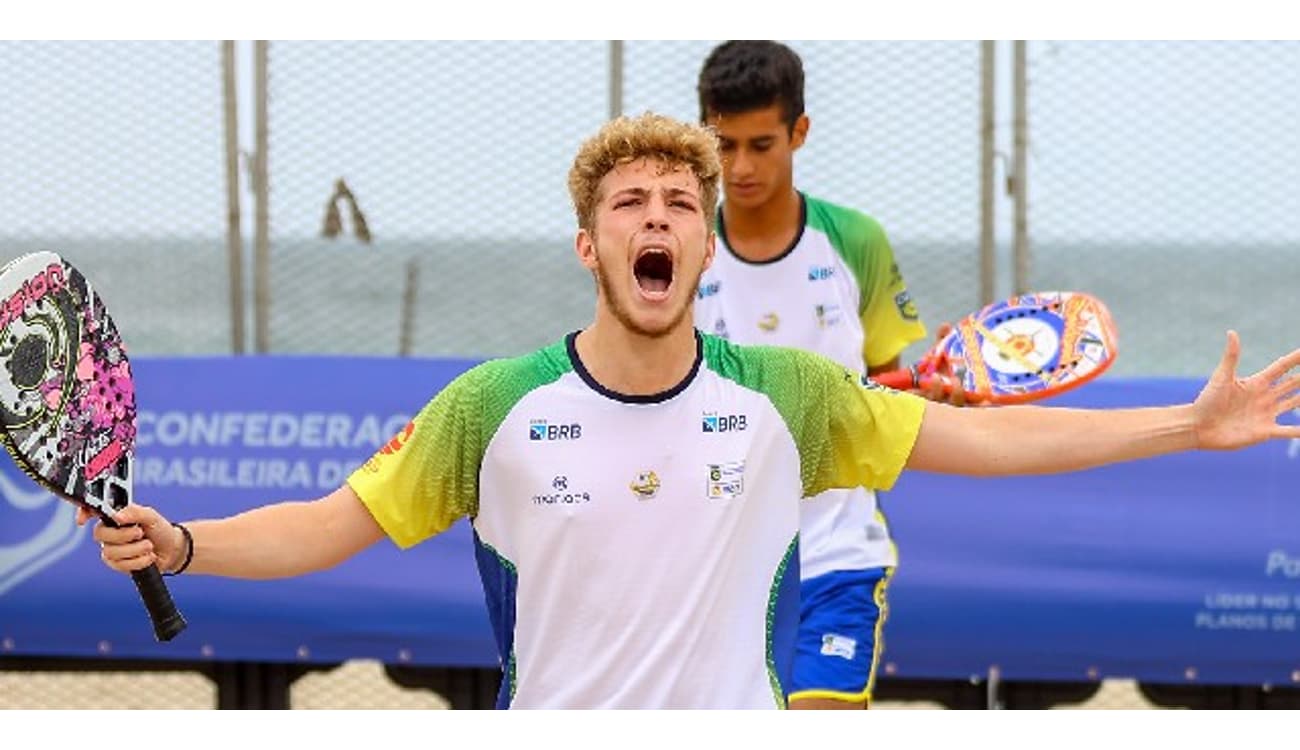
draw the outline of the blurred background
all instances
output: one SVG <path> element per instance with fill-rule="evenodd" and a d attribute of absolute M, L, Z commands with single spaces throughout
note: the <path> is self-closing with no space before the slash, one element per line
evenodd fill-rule
<path fill-rule="evenodd" d="M 290 42 L 0 42 L 0 256 L 56 249 L 94 279 L 136 356 L 278 354 L 489 357 L 527 352 L 589 322 L 594 298 L 590 277 L 571 256 L 574 220 L 564 181 L 576 146 L 611 115 L 651 110 L 695 120 L 695 74 L 714 41 Z M 796 160 L 796 185 L 818 196 L 861 209 L 884 225 L 923 318 L 933 327 L 1014 291 L 1075 288 L 1107 300 L 1122 333 L 1114 375 L 1205 376 L 1218 360 L 1226 328 L 1239 330 L 1245 344 L 1242 369 L 1257 368 L 1294 343 L 1300 255 L 1300 42 L 844 42 L 792 40 L 805 63 L 811 134 Z M 0 707 L 117 707 L 116 698 L 181 708 L 216 706 L 218 672 L 138 672 L 118 667 L 0 661 Z M 368 661 L 333 669 L 232 677 L 291 690 L 291 707 L 433 706 L 484 690 L 453 675 L 416 678 Z M 1036 700 L 1045 705 L 1146 706 L 1180 701 L 1121 680 Z M 895 691 L 884 681 L 881 705 L 969 705 L 980 693 Z M 107 689 L 103 680 L 154 680 L 142 692 Z"/>

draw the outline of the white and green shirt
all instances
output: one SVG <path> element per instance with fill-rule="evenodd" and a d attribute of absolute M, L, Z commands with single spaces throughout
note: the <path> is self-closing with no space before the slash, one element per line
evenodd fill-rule
<path fill-rule="evenodd" d="M 882 227 L 868 215 L 800 193 L 803 217 L 800 231 L 788 249 L 775 259 L 759 263 L 743 260 L 729 247 L 721 210 L 718 219 L 719 248 L 712 266 L 702 277 L 695 306 L 696 327 L 742 344 L 770 344 L 814 351 L 856 371 L 890 362 L 908 345 L 926 335 Z M 812 578 L 837 570 L 856 570 L 897 564 L 897 555 L 875 495 L 867 488 L 835 489 L 804 504 L 801 549 L 803 578 Z"/>
<path fill-rule="evenodd" d="M 535 708 L 782 707 L 798 621 L 799 501 L 834 487 L 891 487 L 911 451 L 925 406 L 921 399 L 877 387 L 843 367 L 809 353 L 770 347 L 741 347 L 712 336 L 699 336 L 696 363 L 684 382 L 657 396 L 622 396 L 597 384 L 577 358 L 574 335 L 525 357 L 486 362 L 454 380 L 420 411 L 411 424 L 347 480 L 388 535 L 402 548 L 417 544 L 466 516 L 473 524 L 479 568 L 505 672 L 498 706 Z"/>

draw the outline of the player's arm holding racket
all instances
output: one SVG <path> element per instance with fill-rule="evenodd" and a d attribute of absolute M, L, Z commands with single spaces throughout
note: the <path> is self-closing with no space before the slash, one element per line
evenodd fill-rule
<path fill-rule="evenodd" d="M 386 536 L 401 547 L 409 547 L 447 529 L 460 518 L 474 515 L 477 509 L 478 479 L 486 430 L 480 429 L 484 394 L 521 382 L 496 363 L 485 363 L 456 378 L 427 403 L 420 413 L 349 476 L 344 484 L 326 496 L 307 502 L 289 501 L 265 505 L 225 518 L 184 523 L 193 539 L 192 555 L 183 533 L 178 535 L 169 521 L 152 508 L 134 507 L 121 520 L 144 528 L 145 540 L 135 531 L 97 527 L 93 537 L 104 544 L 103 561 L 115 570 L 128 571 L 146 566 L 152 553 L 166 570 L 175 570 L 189 560 L 186 572 L 252 579 L 291 577 L 338 565 Z"/>
<path fill-rule="evenodd" d="M 1300 437 L 1300 426 L 1278 424 L 1279 416 L 1300 406 L 1300 375 L 1291 372 L 1300 366 L 1300 349 L 1278 359 L 1258 373 L 1240 378 L 1235 374 L 1241 346 L 1235 332 L 1230 332 L 1223 357 L 1212 377 L 1193 403 L 1173 406 L 1123 409 L 1073 409 L 1018 406 L 996 409 L 957 410 L 940 404 L 928 404 L 906 467 L 933 472 L 982 476 L 1059 473 L 1188 450 L 1221 450 L 1241 448 L 1271 439 Z"/>
<path fill-rule="evenodd" d="M 345 484 L 333 492 L 314 501 L 289 501 L 262 506 L 227 518 L 182 522 L 190 534 L 190 538 L 152 507 L 133 504 L 117 514 L 119 529 L 98 524 L 92 535 L 102 546 L 101 557 L 110 568 L 123 572 L 137 571 L 155 563 L 166 573 L 185 567 L 185 574 L 208 574 L 247 579 L 266 579 L 296 576 L 334 567 L 383 538 L 383 531 L 349 484 Z M 93 515 L 79 508 L 77 523 L 85 523 Z"/>

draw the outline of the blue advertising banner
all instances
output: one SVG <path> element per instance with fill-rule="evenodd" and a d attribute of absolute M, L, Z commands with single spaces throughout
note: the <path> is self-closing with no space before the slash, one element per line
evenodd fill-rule
<path fill-rule="evenodd" d="M 1300 441 L 1275 441 L 1236 452 L 1191 452 L 1057 476 L 979 479 L 909 473 L 881 500 L 899 547 L 900 563 L 890 597 L 891 616 L 882 673 L 913 677 L 985 676 L 995 666 L 1002 678 L 1084 681 L 1119 676 L 1172 684 L 1219 683 L 1288 686 L 1300 683 Z M 1104 379 L 1050 401 L 1053 406 L 1126 407 L 1183 403 L 1194 399 L 1203 383 L 1183 379 Z"/>
<path fill-rule="evenodd" d="M 335 569 L 289 580 L 247 581 L 183 575 L 166 579 L 189 628 L 169 644 L 156 643 L 131 579 L 106 569 L 89 534 L 73 524 L 73 506 L 44 494 L 6 459 L 0 466 L 0 566 L 0 655 L 108 656 L 134 658 L 336 662 L 359 657 L 387 662 L 494 666 L 498 662 L 474 561 L 470 529 L 464 521 L 438 538 L 405 553 L 383 541 Z M 476 361 L 274 357 L 133 360 L 139 408 L 135 498 L 176 520 L 225 516 L 276 500 L 310 500 L 336 489 L 351 471 L 397 433 L 429 398 Z"/>
<path fill-rule="evenodd" d="M 1162 682 L 1289 685 L 1300 679 L 1300 441 L 1278 441 L 1242 452 L 1185 454 L 1058 476 L 991 480 L 909 473 L 882 500 L 900 549 L 900 566 L 891 588 L 883 676 L 965 679 L 997 669 L 1003 679 L 1084 681 L 1117 676 Z M 130 579 L 105 569 L 86 530 L 75 527 L 72 506 L 48 496 L 6 460 L 0 462 L 0 655 L 302 662 L 327 663 L 360 658 L 429 666 L 497 666 L 467 523 L 404 553 L 386 541 L 332 570 L 284 581 L 240 581 L 190 575 L 167 579 L 190 628 L 169 644 L 157 644 Z M 275 500 L 315 498 L 328 492 L 400 429 L 431 396 L 475 361 L 248 357 L 200 359 L 140 359 L 134 363 L 140 409 L 136 499 L 178 519 L 224 516 Z M 1120 406 L 1173 403 L 1193 399 L 1200 384 L 1184 380 L 1115 378 L 1100 381 L 1055 400 L 1053 405 Z"/>

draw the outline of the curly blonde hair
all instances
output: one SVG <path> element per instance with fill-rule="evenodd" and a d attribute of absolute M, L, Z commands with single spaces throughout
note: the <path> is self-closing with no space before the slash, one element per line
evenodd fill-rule
<path fill-rule="evenodd" d="M 607 123 L 579 149 L 569 173 L 568 184 L 579 227 L 592 232 L 594 228 L 596 206 L 600 199 L 599 188 L 601 179 L 614 168 L 641 158 L 659 159 L 670 167 L 687 166 L 700 182 L 700 196 L 707 226 L 712 227 L 715 219 L 721 169 L 718 140 L 715 133 L 707 127 L 684 122 L 662 115 L 647 112 L 637 117 L 622 116 Z"/>

